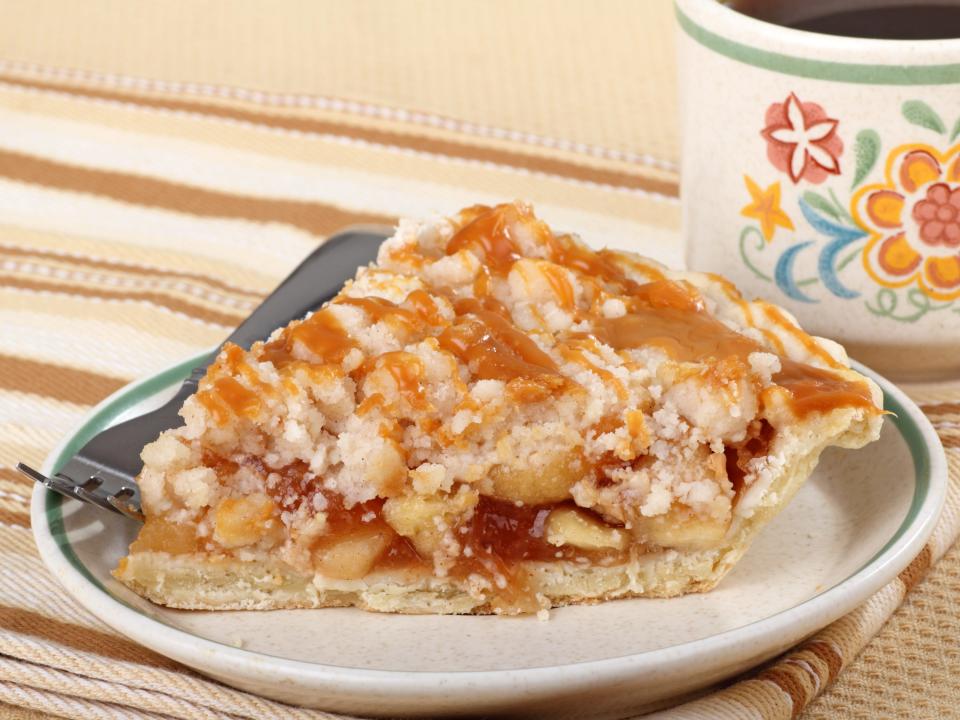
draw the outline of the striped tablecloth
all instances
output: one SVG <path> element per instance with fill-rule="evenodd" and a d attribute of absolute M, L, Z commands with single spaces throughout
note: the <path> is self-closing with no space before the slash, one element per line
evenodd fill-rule
<path fill-rule="evenodd" d="M 31 717 L 37 712 L 73 718 L 318 718 L 330 715 L 291 708 L 223 687 L 117 636 L 70 600 L 39 562 L 28 527 L 29 486 L 11 467 L 19 459 L 35 466 L 92 405 L 124 384 L 220 341 L 307 252 L 343 226 L 520 197 L 531 199 L 549 223 L 678 264 L 680 259 L 669 2 L 582 2 L 467 5 L 441 2 L 321 4 L 292 2 L 271 13 L 253 2 L 73 5 L 62 0 L 42 0 L 10 9 L 0 26 L 0 573 L 0 717 Z M 861 607 L 765 669 L 659 717 L 774 718 L 949 717 L 960 703 L 960 680 L 948 671 L 960 661 L 960 554 L 948 552 L 960 524 L 960 382 L 908 388 L 933 420 L 947 447 L 952 475 L 950 505 L 933 539 L 908 570 Z"/>

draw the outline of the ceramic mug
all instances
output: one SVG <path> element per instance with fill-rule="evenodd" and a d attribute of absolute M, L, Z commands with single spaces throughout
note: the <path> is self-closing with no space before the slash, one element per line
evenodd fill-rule
<path fill-rule="evenodd" d="M 727 275 L 748 294 L 765 298 L 789 309 L 808 331 L 842 341 L 851 356 L 896 377 L 960 375 L 960 39 L 911 41 L 852 38 L 806 32 L 754 19 L 716 0 L 675 0 L 679 29 L 683 224 L 688 267 Z M 883 0 L 811 0 L 791 6 L 808 15 L 881 4 Z"/>

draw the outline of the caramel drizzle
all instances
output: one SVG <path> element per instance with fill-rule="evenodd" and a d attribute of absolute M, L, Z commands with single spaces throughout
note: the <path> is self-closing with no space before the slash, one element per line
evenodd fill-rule
<path fill-rule="evenodd" d="M 530 220 L 534 218 L 516 205 L 507 205 L 499 212 L 485 212 L 475 206 L 476 215 L 462 226 L 449 241 L 446 248 L 446 254 L 451 255 L 463 250 L 471 250 L 482 258 L 486 266 L 496 273 L 505 275 L 515 262 L 524 257 L 514 237 L 513 229 L 524 219 Z"/>
<path fill-rule="evenodd" d="M 705 273 L 708 277 L 719 285 L 728 299 L 738 306 L 741 311 L 744 322 L 749 326 L 760 330 L 766 339 L 775 350 L 778 355 L 782 356 L 786 354 L 786 349 L 781 339 L 774 333 L 766 328 L 757 328 L 750 304 L 744 300 L 737 288 L 727 279 L 715 273 Z"/>
<path fill-rule="evenodd" d="M 427 393 L 424 383 L 424 369 L 422 360 L 414 354 L 402 351 L 395 351 L 386 353 L 374 359 L 374 367 L 386 370 L 394 381 L 400 394 L 404 397 L 411 406 L 423 411 L 428 411 L 432 409 L 427 397 Z M 379 396 L 382 403 L 382 397 L 377 392 L 374 396 Z"/>
<path fill-rule="evenodd" d="M 547 398 L 556 390 L 577 385 L 563 376 L 554 360 L 514 323 L 509 310 L 491 296 L 494 278 L 504 278 L 524 255 L 523 246 L 542 248 L 549 263 L 538 264 L 560 307 L 593 325 L 590 333 L 569 333 L 556 336 L 556 350 L 565 360 L 578 363 L 613 384 L 621 400 L 627 396 L 624 388 L 611 374 L 589 361 L 577 347 L 586 340 L 601 342 L 620 352 L 645 347 L 658 347 L 680 362 L 721 361 L 731 357 L 745 361 L 751 352 L 768 352 L 762 345 L 730 329 L 707 312 L 701 295 L 689 282 L 668 280 L 660 271 L 610 250 L 592 251 L 570 236 L 554 234 L 523 205 L 508 204 L 490 208 L 475 206 L 461 212 L 461 226 L 445 246 L 447 255 L 467 250 L 479 256 L 485 264 L 473 287 L 476 298 L 455 299 L 447 288 L 432 289 L 452 302 L 455 318 L 446 320 L 435 298 L 423 290 L 412 291 L 400 305 L 381 298 L 338 296 L 332 303 L 361 309 L 371 323 L 383 322 L 406 329 L 412 340 L 435 336 L 438 346 L 467 366 L 473 378 L 501 380 L 515 385 L 520 397 L 533 401 Z M 824 370 L 783 357 L 782 342 L 772 333 L 765 331 L 780 354 L 782 369 L 773 380 L 791 394 L 793 411 L 798 414 L 848 405 L 874 407 L 867 384 L 849 380 L 832 371 L 842 366 L 770 304 L 761 306 L 767 319 L 792 336 L 832 370 Z M 337 366 L 358 344 L 343 328 L 329 306 L 284 330 L 278 339 L 254 351 L 259 359 L 271 361 L 282 373 L 300 357 L 310 364 Z M 226 366 L 212 375 L 226 375 L 204 383 L 198 398 L 221 424 L 232 414 L 252 418 L 262 409 L 257 394 L 267 392 L 254 370 L 243 363 L 240 349 L 227 351 Z M 373 367 L 383 367 L 392 375 L 400 391 L 416 407 L 427 408 L 421 368 L 404 352 L 365 362 L 351 373 L 359 383 Z M 584 287 L 599 287 L 626 303 L 627 315 L 609 319 L 579 307 L 567 271 L 573 272 Z M 754 325 L 750 307 L 729 282 L 719 278 L 726 294 L 743 309 L 745 320 Z M 639 283 L 627 275 L 630 268 L 653 281 Z"/>
<path fill-rule="evenodd" d="M 319 364 L 341 363 L 350 351 L 358 347 L 357 343 L 350 337 L 329 308 L 324 308 L 302 321 L 294 323 L 283 332 L 280 338 L 263 346 L 260 356 L 264 360 L 272 362 L 275 366 L 282 367 L 295 359 L 294 347 L 298 344 L 318 359 Z"/>
<path fill-rule="evenodd" d="M 766 316 L 779 327 L 786 331 L 800 342 L 808 353 L 818 358 L 832 368 L 839 368 L 843 366 L 827 352 L 806 333 L 788 320 L 779 309 L 764 302 L 762 306 Z"/>
<path fill-rule="evenodd" d="M 333 303 L 353 306 L 362 309 L 372 322 L 389 321 L 398 321 L 412 328 L 420 328 L 425 324 L 431 326 L 439 326 L 447 324 L 439 311 L 438 306 L 429 293 L 423 290 L 413 290 L 399 305 L 382 298 L 374 297 L 353 297 L 341 295 L 334 299 Z"/>
<path fill-rule="evenodd" d="M 624 401 L 628 400 L 628 394 L 622 382 L 609 371 L 596 365 L 585 356 L 583 350 L 573 346 L 576 341 L 572 341 L 567 345 L 560 345 L 558 348 L 563 357 L 570 362 L 576 363 L 586 368 L 601 378 L 605 382 L 613 387 L 617 395 L 619 400 Z"/>
<path fill-rule="evenodd" d="M 469 367 L 473 375 L 479 379 L 512 380 L 516 378 L 533 378 L 544 375 L 560 375 L 559 370 L 553 360 L 526 335 L 519 331 L 509 318 L 508 310 L 491 299 L 485 303 L 472 298 L 458 301 L 454 306 L 459 319 L 436 338 L 441 348 L 453 354 Z"/>
<path fill-rule="evenodd" d="M 566 310 L 572 310 L 575 306 L 575 296 L 574 289 L 563 269 L 556 265 L 543 265 L 540 269 L 557 298 L 559 306 Z"/>

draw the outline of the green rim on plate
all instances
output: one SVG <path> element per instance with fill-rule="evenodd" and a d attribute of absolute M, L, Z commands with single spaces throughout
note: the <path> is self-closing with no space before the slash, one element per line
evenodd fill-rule
<path fill-rule="evenodd" d="M 840 62 L 793 56 L 749 46 L 724 37 L 699 25 L 676 6 L 676 16 L 680 26 L 693 40 L 717 53 L 746 64 L 794 76 L 859 84 L 898 85 L 902 86 L 956 84 L 960 83 L 960 63 L 921 65 L 886 65 Z"/>
<path fill-rule="evenodd" d="M 79 428 L 54 461 L 52 473 L 58 472 L 89 440 L 112 424 L 124 411 L 145 399 L 175 384 L 182 383 L 194 368 L 210 355 L 209 351 L 190 358 L 122 391 Z M 76 570 L 99 589 L 115 598 L 96 577 L 92 575 L 73 550 L 65 529 L 62 512 L 62 496 L 48 490 L 45 497 L 45 514 L 50 532 L 62 554 Z"/>

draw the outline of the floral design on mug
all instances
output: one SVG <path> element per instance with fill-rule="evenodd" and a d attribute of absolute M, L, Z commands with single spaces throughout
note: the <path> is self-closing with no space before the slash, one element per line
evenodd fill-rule
<path fill-rule="evenodd" d="M 750 201 L 739 213 L 757 222 L 741 228 L 739 247 L 742 263 L 760 280 L 774 284 L 789 300 L 817 304 L 825 293 L 846 300 L 861 298 L 869 313 L 901 323 L 914 323 L 929 314 L 944 311 L 960 313 L 960 141 L 960 118 L 950 127 L 930 105 L 920 100 L 907 100 L 900 109 L 906 122 L 942 137 L 950 146 L 945 150 L 916 140 L 893 148 L 884 158 L 882 137 L 872 128 L 861 129 L 854 137 L 849 190 L 841 189 L 839 177 L 820 190 L 805 189 L 796 200 L 803 222 L 798 228 L 782 203 L 780 182 L 773 182 L 764 189 L 751 177 L 743 175 Z M 840 175 L 839 157 L 845 145 L 836 132 L 840 121 L 828 117 L 820 104 L 803 102 L 792 92 L 785 101 L 768 106 L 764 136 L 769 161 L 798 185 L 802 180 L 819 185 L 832 175 Z M 863 280 L 873 284 L 874 290 L 866 290 Z"/>
<path fill-rule="evenodd" d="M 796 229 L 790 217 L 781 209 L 781 191 L 779 181 L 770 185 L 765 189 L 761 189 L 754 180 L 747 175 L 743 177 L 752 201 L 741 209 L 741 216 L 759 220 L 763 236 L 767 242 L 771 242 L 778 226 L 791 230 Z"/>
<path fill-rule="evenodd" d="M 837 132 L 838 120 L 829 117 L 822 106 L 813 102 L 803 102 L 792 91 L 783 102 L 770 105 L 766 113 L 766 126 L 760 133 L 767 142 L 767 155 L 774 167 L 788 175 L 795 185 L 802 180 L 815 184 L 821 183 L 831 175 L 839 175 L 841 171 L 839 161 L 844 145 Z"/>
<path fill-rule="evenodd" d="M 951 300 L 960 297 L 960 144 L 943 153 L 928 145 L 913 143 L 894 148 L 886 161 L 885 182 L 864 186 L 851 199 L 851 210 L 858 224 L 870 233 L 863 255 L 863 265 L 870 277 L 883 287 L 894 288 L 915 284 L 927 295 L 938 300 Z"/>

